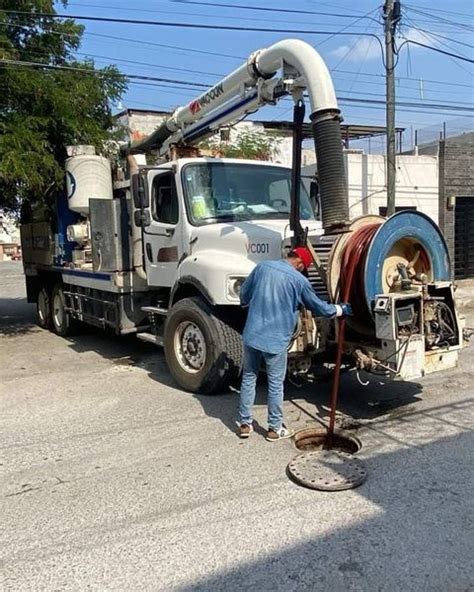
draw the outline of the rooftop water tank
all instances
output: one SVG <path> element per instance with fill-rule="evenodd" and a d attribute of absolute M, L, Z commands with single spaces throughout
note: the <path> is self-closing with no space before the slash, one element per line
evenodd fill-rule
<path fill-rule="evenodd" d="M 89 215 L 89 198 L 113 199 L 113 193 L 110 161 L 102 156 L 87 154 L 82 155 L 74 156 L 66 160 L 65 166 L 66 172 L 66 182 L 68 202 L 69 209 L 79 213 L 85 216 Z"/>

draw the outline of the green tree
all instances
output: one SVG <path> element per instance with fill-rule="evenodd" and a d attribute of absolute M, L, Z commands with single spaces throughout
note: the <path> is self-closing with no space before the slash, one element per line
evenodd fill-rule
<path fill-rule="evenodd" d="M 211 152 L 217 156 L 231 158 L 237 158 L 259 160 L 270 160 L 277 154 L 281 139 L 270 132 L 257 132 L 250 130 L 242 130 L 232 142 L 226 142 L 224 141 L 218 142 L 213 139 L 201 143 L 200 147 Z"/>
<path fill-rule="evenodd" d="M 78 61 L 74 54 L 79 47 L 84 28 L 70 19 L 60 19 L 52 17 L 38 17 L 35 13 L 56 14 L 53 0 L 0 0 L 0 208 L 18 212 L 23 203 L 41 202 L 50 191 L 61 188 L 64 182 L 64 163 L 67 145 L 80 144 L 92 144 L 100 152 L 104 152 L 116 136 L 110 103 L 118 100 L 126 89 L 125 79 L 113 65 L 96 71 L 92 60 Z M 40 64 L 36 66 L 9 62 L 4 60 Z M 68 0 L 62 0 L 63 7 Z"/>

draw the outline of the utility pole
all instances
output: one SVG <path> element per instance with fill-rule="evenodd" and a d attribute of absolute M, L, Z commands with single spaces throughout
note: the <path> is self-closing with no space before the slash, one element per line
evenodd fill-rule
<path fill-rule="evenodd" d="M 397 0 L 385 0 L 384 9 L 385 50 L 386 88 L 386 135 L 387 141 L 386 145 L 387 179 L 387 217 L 395 213 L 396 189 L 396 149 L 395 126 L 395 70 L 394 57 L 395 53 L 394 40 L 394 35 L 396 27 L 401 15 L 400 10 L 400 2 Z"/>

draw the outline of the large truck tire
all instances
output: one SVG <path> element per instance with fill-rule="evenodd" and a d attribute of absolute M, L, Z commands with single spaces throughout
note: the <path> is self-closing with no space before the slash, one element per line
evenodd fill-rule
<path fill-rule="evenodd" d="M 53 289 L 51 297 L 51 317 L 52 327 L 55 333 L 64 337 L 74 334 L 77 329 L 77 322 L 66 309 L 66 305 L 63 287 L 63 284 L 56 284 Z"/>
<path fill-rule="evenodd" d="M 236 382 L 240 374 L 242 362 L 242 345 L 240 333 L 226 322 L 217 316 L 206 302 L 196 296 L 178 301 L 171 309 L 166 322 L 164 336 L 164 349 L 168 368 L 176 381 L 184 390 L 209 394 L 215 394 L 227 389 L 227 387 Z"/>
<path fill-rule="evenodd" d="M 38 324 L 41 328 L 50 330 L 52 327 L 51 295 L 49 290 L 43 286 L 38 293 L 36 305 L 37 315 Z"/>

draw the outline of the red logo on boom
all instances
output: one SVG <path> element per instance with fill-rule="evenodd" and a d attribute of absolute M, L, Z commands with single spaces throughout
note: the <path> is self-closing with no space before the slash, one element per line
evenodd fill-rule
<path fill-rule="evenodd" d="M 189 108 L 192 114 L 196 114 L 197 113 L 201 110 L 201 106 L 199 102 L 200 101 L 194 100 L 189 104 Z"/>

